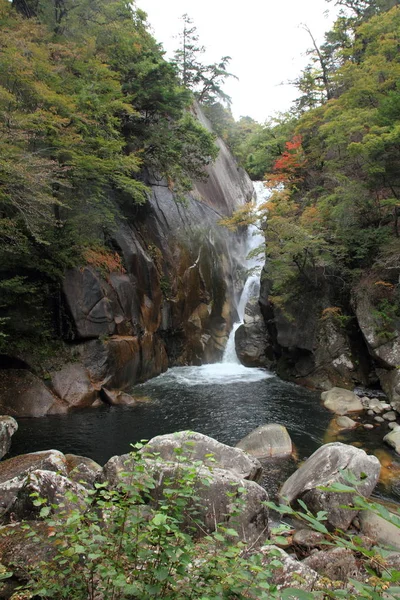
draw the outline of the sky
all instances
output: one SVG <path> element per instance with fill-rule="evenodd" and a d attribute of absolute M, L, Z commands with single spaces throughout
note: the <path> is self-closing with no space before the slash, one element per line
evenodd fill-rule
<path fill-rule="evenodd" d="M 214 62 L 227 55 L 232 57 L 228 70 L 236 75 L 240 80 L 231 79 L 226 81 L 224 89 L 232 98 L 232 111 L 236 120 L 242 116 L 249 116 L 262 123 L 275 113 L 286 111 L 298 94 L 295 88 L 287 83 L 299 76 L 301 69 L 309 62 L 305 52 L 312 44 L 307 33 L 302 29 L 301 23 L 308 26 L 319 43 L 323 41 L 324 32 L 330 29 L 338 9 L 324 0 L 216 0 L 136 0 L 136 5 L 146 12 L 154 35 L 167 52 L 167 58 L 171 58 L 180 41 L 176 37 L 182 27 L 181 17 L 185 12 L 192 18 L 196 26 L 200 44 L 206 46 L 208 52 L 204 55 L 207 62 Z"/>

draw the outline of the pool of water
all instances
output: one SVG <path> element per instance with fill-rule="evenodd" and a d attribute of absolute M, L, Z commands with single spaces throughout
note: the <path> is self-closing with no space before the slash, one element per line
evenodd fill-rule
<path fill-rule="evenodd" d="M 206 434 L 224 443 L 233 445 L 259 425 L 267 423 L 279 423 L 286 426 L 294 443 L 300 461 L 311 455 L 321 444 L 335 439 L 360 446 L 371 452 L 385 452 L 392 460 L 394 456 L 389 448 L 383 450 L 383 430 L 367 431 L 361 427 L 354 431 L 335 434 L 328 428 L 333 415 L 321 405 L 320 394 L 281 380 L 273 374 L 261 369 L 249 369 L 234 363 L 224 363 L 197 367 L 182 367 L 170 369 L 162 375 L 134 388 L 131 393 L 142 401 L 133 407 L 105 407 L 68 414 L 32 419 L 19 419 L 19 430 L 14 436 L 11 450 L 13 455 L 51 448 L 55 448 L 65 453 L 73 453 L 91 457 L 102 465 L 113 455 L 129 452 L 132 443 L 162 434 L 188 429 Z M 400 501 L 400 478 L 399 485 L 391 483 L 385 488 L 381 486 L 377 493 L 393 500 Z M 293 461 L 290 465 L 275 465 L 272 470 L 274 477 L 283 481 L 294 467 Z"/>

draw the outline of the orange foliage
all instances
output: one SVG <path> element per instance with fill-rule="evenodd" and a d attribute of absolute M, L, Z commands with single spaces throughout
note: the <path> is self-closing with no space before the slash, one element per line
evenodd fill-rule
<path fill-rule="evenodd" d="M 342 311 L 340 307 L 326 307 L 322 312 L 321 316 L 321 320 L 325 320 L 331 317 L 336 317 L 340 316 Z"/>
<path fill-rule="evenodd" d="M 104 248 L 89 248 L 84 251 L 83 255 L 87 263 L 95 268 L 99 269 L 101 271 L 108 273 L 116 272 L 125 273 L 126 271 L 123 266 L 121 257 L 118 253 L 114 253 Z"/>

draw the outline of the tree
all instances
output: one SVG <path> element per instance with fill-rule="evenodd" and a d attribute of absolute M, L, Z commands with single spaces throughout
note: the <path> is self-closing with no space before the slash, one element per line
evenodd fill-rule
<path fill-rule="evenodd" d="M 193 91 L 198 101 L 203 104 L 211 104 L 219 100 L 229 104 L 231 99 L 222 89 L 222 85 L 227 78 L 235 76 L 227 71 L 227 67 L 232 57 L 226 56 L 222 57 L 218 62 L 211 64 L 205 64 L 200 60 L 205 51 L 205 47 L 199 44 L 199 37 L 197 33 L 197 28 L 187 13 L 182 16 L 183 24 L 183 29 L 179 36 L 180 42 L 180 46 L 175 52 L 174 59 L 181 77 L 182 84 L 187 88 Z"/>

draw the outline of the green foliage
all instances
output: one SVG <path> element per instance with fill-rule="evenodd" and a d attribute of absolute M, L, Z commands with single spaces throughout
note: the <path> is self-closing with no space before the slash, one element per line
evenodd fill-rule
<path fill-rule="evenodd" d="M 217 155 L 214 139 L 188 112 L 193 97 L 179 83 L 175 67 L 163 59 L 163 51 L 148 31 L 145 14 L 122 0 L 84 0 L 78 3 L 73 0 L 15 0 L 12 5 L 6 0 L 0 0 L 0 138 L 2 149 L 0 160 L 0 273 L 6 287 L 0 308 L 2 339 L 12 349 L 18 335 L 31 337 L 36 327 L 38 336 L 53 337 L 58 335 L 53 309 L 60 301 L 60 282 L 66 269 L 83 261 L 86 249 L 102 247 L 105 252 L 117 223 L 124 218 L 122 207 L 147 202 L 148 187 L 143 183 L 143 170 L 153 169 L 164 176 L 179 193 L 190 189 L 192 178 L 198 179 L 204 176 L 204 169 Z M 11 294 L 11 289 L 17 281 L 19 292 Z"/>

